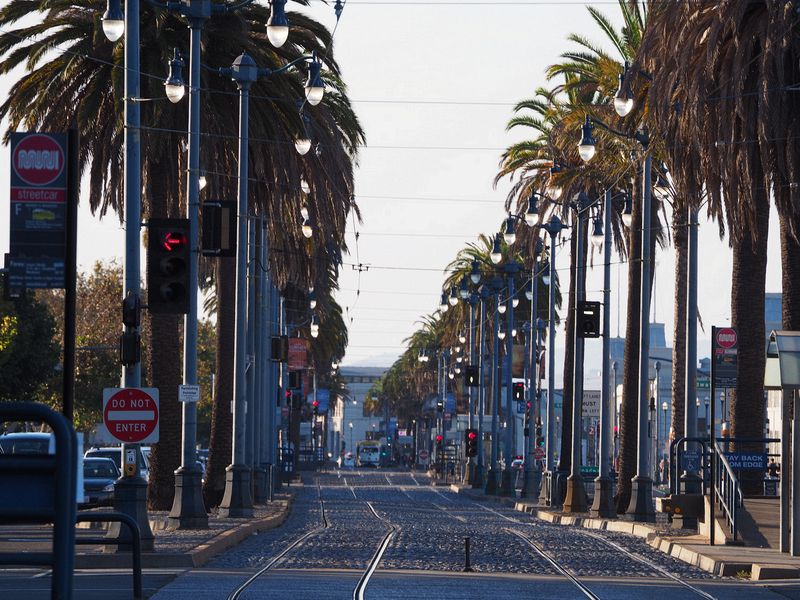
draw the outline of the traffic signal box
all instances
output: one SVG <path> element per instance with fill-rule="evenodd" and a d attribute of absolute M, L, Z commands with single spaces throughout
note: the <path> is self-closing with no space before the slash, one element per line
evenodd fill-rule
<path fill-rule="evenodd" d="M 594 301 L 582 301 L 578 303 L 577 310 L 578 317 L 577 326 L 577 336 L 585 338 L 595 338 L 600 337 L 601 333 L 600 328 L 600 315 L 601 303 Z"/>
<path fill-rule="evenodd" d="M 443 443 L 444 439 L 442 435 L 437 435 L 435 439 L 437 453 L 442 451 L 443 449 Z"/>
<path fill-rule="evenodd" d="M 517 401 L 523 401 L 525 398 L 525 389 L 524 382 L 513 382 L 513 399 Z"/>
<path fill-rule="evenodd" d="M 477 387 L 480 385 L 479 378 L 479 369 L 477 365 L 466 365 L 464 374 L 465 378 L 465 385 L 469 387 Z"/>
<path fill-rule="evenodd" d="M 468 457 L 473 457 L 477 456 L 478 444 L 478 433 L 476 429 L 470 428 L 465 430 L 465 455 Z"/>
<path fill-rule="evenodd" d="M 148 300 L 148 308 L 151 313 L 174 314 L 184 314 L 189 312 L 189 262 L 191 258 L 191 249 L 189 243 L 189 219 L 151 218 L 148 225 L 147 276 Z"/>

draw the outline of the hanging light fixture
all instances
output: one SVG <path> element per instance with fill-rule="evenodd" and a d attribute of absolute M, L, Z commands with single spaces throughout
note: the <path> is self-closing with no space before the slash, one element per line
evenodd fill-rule
<path fill-rule="evenodd" d="M 537 197 L 535 193 L 531 193 L 528 200 L 528 205 L 527 210 L 525 216 L 526 223 L 530 226 L 534 226 L 538 220 L 538 201 Z"/>
<path fill-rule="evenodd" d="M 305 93 L 308 103 L 313 106 L 317 105 L 322 101 L 324 93 L 324 83 L 321 77 L 321 64 L 316 58 L 316 52 L 314 58 L 309 64 L 309 72 L 307 81 L 305 85 Z"/>
<path fill-rule="evenodd" d="M 589 115 L 586 115 L 585 121 L 582 127 L 582 134 L 578 149 L 579 149 L 579 155 L 584 162 L 590 161 L 594 156 L 596 149 L 596 141 L 593 135 L 594 126 Z"/>
<path fill-rule="evenodd" d="M 501 327 L 498 332 L 498 339 L 500 340 L 504 340 L 506 336 L 505 330 L 502 328 L 502 324 Z"/>
<path fill-rule="evenodd" d="M 465 275 L 461 280 L 459 291 L 459 295 L 462 300 L 466 301 L 469 297 L 468 279 Z"/>
<path fill-rule="evenodd" d="M 455 307 L 458 303 L 458 297 L 456 289 L 456 287 L 452 285 L 450 295 L 448 299 L 450 305 Z"/>
<path fill-rule="evenodd" d="M 312 287 L 309 293 L 309 306 L 311 310 L 315 309 L 317 305 L 317 301 L 315 292 L 314 291 Z"/>
<path fill-rule="evenodd" d="M 526 297 L 530 302 L 533 298 L 533 287 L 532 282 L 528 282 L 525 287 L 525 293 Z M 534 268 L 534 272 L 535 274 L 535 270 Z"/>
<path fill-rule="evenodd" d="M 477 285 L 480 281 L 481 277 L 479 261 L 473 259 L 471 266 L 470 279 L 473 284 Z"/>
<path fill-rule="evenodd" d="M 288 38 L 289 30 L 289 22 L 284 9 L 287 0 L 272 0 L 271 5 L 271 12 L 267 24 L 267 35 L 270 42 L 275 48 L 279 48 L 285 43 Z"/>
<path fill-rule="evenodd" d="M 310 192 L 310 187 L 308 183 L 305 179 L 301 177 L 300 182 L 300 187 L 301 189 L 304 194 L 309 194 Z"/>
<path fill-rule="evenodd" d="M 442 292 L 441 299 L 439 307 L 441 312 L 446 312 L 449 307 L 448 301 L 447 300 L 447 296 L 445 292 Z"/>
<path fill-rule="evenodd" d="M 515 225 L 515 220 L 510 213 L 506 220 L 504 236 L 504 239 L 507 245 L 512 245 L 516 242 Z"/>
<path fill-rule="evenodd" d="M 493 248 L 490 257 L 491 261 L 495 264 L 499 264 L 502 259 L 502 255 L 500 243 L 500 236 L 495 234 Z"/>
<path fill-rule="evenodd" d="M 622 220 L 624 225 L 628 228 L 630 228 L 632 223 L 632 198 L 629 192 L 625 192 L 625 203 L 624 208 L 622 214 Z"/>
<path fill-rule="evenodd" d="M 505 314 L 507 307 L 505 302 L 500 302 L 498 299 L 499 304 L 498 305 L 498 311 L 500 315 Z"/>
<path fill-rule="evenodd" d="M 108 0 L 106 10 L 101 18 L 103 31 L 109 41 L 115 42 L 121 38 L 124 33 L 125 22 L 124 21 L 124 14 L 121 8 L 120 0 Z"/>
<path fill-rule="evenodd" d="M 306 204 L 303 204 L 300 210 L 300 212 L 301 216 L 304 221 L 309 219 L 309 214 L 308 209 Z"/>
<path fill-rule="evenodd" d="M 311 224 L 310 219 L 307 218 L 303 220 L 302 227 L 302 233 L 305 238 L 311 238 L 313 233 L 313 229 Z"/>
<path fill-rule="evenodd" d="M 173 57 L 169 62 L 168 76 L 164 83 L 166 95 L 170 102 L 175 103 L 179 102 L 183 97 L 185 92 L 184 81 L 182 75 L 182 70 L 184 63 L 181 57 L 180 51 L 176 48 L 174 51 Z"/>
<path fill-rule="evenodd" d="M 310 151 L 312 144 L 309 133 L 310 129 L 310 120 L 306 114 L 301 111 L 301 118 L 303 126 L 301 132 L 295 140 L 295 147 L 297 152 L 302 156 L 306 155 Z"/>
<path fill-rule="evenodd" d="M 461 344 L 464 344 L 466 341 L 466 337 L 465 332 L 461 331 L 458 336 L 458 339 Z"/>
<path fill-rule="evenodd" d="M 311 317 L 310 329 L 310 333 L 313 338 L 318 337 L 319 333 L 319 326 L 316 314 Z"/>
<path fill-rule="evenodd" d="M 604 237 L 601 219 L 599 215 L 596 215 L 593 220 L 593 230 L 591 236 L 591 240 L 597 250 L 601 250 L 604 242 Z"/>
<path fill-rule="evenodd" d="M 512 300 L 512 307 L 516 309 L 520 302 L 519 298 L 515 297 Z"/>
<path fill-rule="evenodd" d="M 625 117 L 630 113 L 634 105 L 633 95 L 626 82 L 627 77 L 629 70 L 629 62 L 625 61 L 622 73 L 619 74 L 618 78 L 619 84 L 613 100 L 614 108 L 617 113 L 620 117 Z"/>
<path fill-rule="evenodd" d="M 207 179 L 205 175 L 200 175 L 198 179 L 199 190 L 201 191 L 206 187 L 207 183 Z"/>

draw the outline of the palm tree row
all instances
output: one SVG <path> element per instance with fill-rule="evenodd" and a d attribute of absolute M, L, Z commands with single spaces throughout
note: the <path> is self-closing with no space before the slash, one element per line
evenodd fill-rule
<path fill-rule="evenodd" d="M 780 221 L 783 285 L 783 327 L 800 329 L 798 214 L 800 201 L 795 180 L 798 124 L 793 87 L 800 77 L 800 46 L 795 38 L 799 20 L 792 4 L 763 1 L 687 3 L 618 1 L 623 27 L 618 31 L 609 18 L 590 6 L 589 13 L 615 51 L 614 57 L 581 35 L 567 37 L 580 49 L 562 54 L 563 60 L 546 70 L 552 88 L 538 88 L 533 99 L 521 101 L 507 127 L 531 130 L 532 139 L 509 147 L 503 155 L 497 180 L 509 177 L 514 183 L 508 198 L 509 209 L 524 210 L 533 191 L 554 200 L 552 191 L 561 189 L 567 198 L 582 190 L 597 198 L 602 189 L 625 190 L 638 199 L 642 194 L 630 157 L 643 149 L 626 139 L 597 130 L 597 158 L 585 166 L 577 156 L 578 127 L 588 115 L 628 134 L 644 129 L 650 133 L 651 144 L 643 150 L 653 155 L 654 177 L 670 174 L 670 193 L 662 198 L 672 206 L 671 236 L 659 224 L 659 205 L 654 197 L 651 224 L 641 224 L 641 202 L 633 201 L 630 227 L 626 233 L 615 210 L 614 231 L 620 258 L 635 266 L 640 263 L 642 226 L 653 228 L 650 257 L 654 257 L 655 245 L 671 242 L 675 253 L 675 326 L 673 338 L 672 428 L 675 438 L 684 432 L 686 314 L 687 214 L 705 205 L 708 217 L 717 221 L 721 237 L 726 234 L 734 255 L 730 323 L 738 328 L 740 341 L 738 383 L 731 405 L 733 437 L 762 437 L 765 412 L 763 384 L 765 334 L 763 316 L 767 256 L 766 247 L 770 197 L 774 198 Z M 628 300 L 620 431 L 621 443 L 617 510 L 624 513 L 630 496 L 630 477 L 635 473 L 638 388 L 639 292 L 651 294 L 652 280 L 640 286 L 640 269 L 631 267 L 628 274 Z M 623 120 L 612 109 L 614 95 L 627 87 L 634 89 L 635 108 Z M 562 209 L 552 200 L 540 214 Z M 572 368 L 569 355 L 565 363 L 565 383 Z M 571 400 L 565 388 L 565 408 Z"/>
<path fill-rule="evenodd" d="M 420 319 L 420 327 L 404 340 L 406 349 L 385 374 L 374 390 L 381 403 L 388 403 L 393 414 L 398 415 L 398 423 L 410 427 L 411 420 L 422 415 L 424 402 L 438 392 L 437 365 L 436 359 L 446 350 L 453 357 L 460 353 L 464 356 L 464 365 L 469 362 L 470 348 L 474 348 L 479 361 L 489 364 L 492 344 L 487 343 L 484 355 L 480 355 L 477 332 L 481 324 L 486 332 L 494 331 L 494 322 L 489 310 L 485 322 L 479 323 L 479 314 L 475 318 L 475 336 L 469 329 L 471 305 L 463 300 L 449 301 L 454 293 L 457 298 L 464 282 L 470 293 L 476 293 L 492 276 L 501 275 L 505 262 L 513 260 L 523 265 L 523 273 L 533 273 L 534 249 L 519 241 L 510 247 L 502 241 L 502 235 L 498 233 L 492 236 L 480 235 L 477 241 L 469 243 L 457 253 L 456 257 L 445 269 L 440 309 Z M 541 319 L 548 314 L 548 289 L 540 279 L 548 272 L 537 263 L 535 274 L 539 279 L 537 313 Z M 521 276 L 516 296 L 519 302 L 516 313 L 529 316 L 532 308 L 525 292 L 531 276 Z M 492 258 L 495 239 L 499 241 L 502 257 L 498 264 Z M 561 298 L 558 279 L 551 283 L 556 286 L 556 305 L 560 308 Z M 479 284 L 467 283 L 476 271 L 480 274 Z M 500 292 L 500 302 L 510 304 L 506 290 Z M 465 413 L 468 407 L 459 404 L 458 412 Z M 457 374 L 451 371 L 448 375 L 454 379 Z M 490 413 L 490 405 L 488 401 L 485 410 Z M 546 254 L 542 259 L 544 265 L 547 259 Z M 459 340 L 467 338 L 466 345 Z M 525 321 L 527 317 L 522 317 L 519 322 Z M 428 356 L 428 361 L 419 359 Z M 454 347 L 461 347 L 458 353 Z"/>
<path fill-rule="evenodd" d="M 295 101 L 304 97 L 301 75 L 288 73 L 256 83 L 251 89 L 249 174 L 256 184 L 250 186 L 249 204 L 255 214 L 267 216 L 270 255 L 269 268 L 272 283 L 282 291 L 315 289 L 318 297 L 329 298 L 343 249 L 345 223 L 352 209 L 353 167 L 364 135 L 349 100 L 333 54 L 331 32 L 305 14 L 289 14 L 293 29 L 287 43 L 277 50 L 268 43 L 266 33 L 269 10 L 254 3 L 226 16 L 210 18 L 203 31 L 202 47 L 214 49 L 210 67 L 227 67 L 245 50 L 260 67 L 273 69 L 312 52 L 325 57 L 327 93 L 322 104 L 304 109 L 318 151 L 300 157 L 293 144 L 304 126 Z M 89 206 L 102 218 L 110 210 L 123 219 L 123 41 L 112 43 L 103 36 L 100 18 L 106 5 L 102 0 L 12 0 L 0 10 L 0 72 L 7 73 L 21 65 L 25 70 L 0 109 L 0 116 L 8 119 L 10 130 L 78 130 L 81 140 L 80 171 L 87 174 Z M 187 105 L 154 101 L 142 103 L 141 145 L 144 217 L 184 216 L 185 194 Z M 172 503 L 174 470 L 180 465 L 180 418 L 176 394 L 181 378 L 180 318 L 176 315 L 153 315 L 150 342 L 149 384 L 162 389 L 161 440 L 154 449 L 148 498 L 151 509 L 169 509 Z M 224 467 L 230 463 L 230 401 L 232 395 L 235 267 L 231 258 L 218 258 L 201 263 L 201 278 L 213 291 L 217 320 L 217 375 L 206 500 L 209 507 L 218 504 L 224 484 Z M 237 187 L 237 111 L 231 109 L 236 92 L 231 82 L 207 70 L 201 77 L 201 162 L 209 181 L 204 197 L 235 198 Z M 155 100 L 163 97 L 162 73 L 175 47 L 187 53 L 188 39 L 185 19 L 143 4 L 141 11 L 141 43 L 142 95 Z M 330 324 L 331 340 L 319 341 L 340 350 L 346 338 L 344 324 L 337 315 L 335 303 L 322 302 L 323 320 Z M 305 204 L 315 228 L 311 240 L 300 232 L 300 212 Z M 37 15 L 32 26 L 19 23 L 33 14 Z M 308 195 L 301 190 L 301 179 L 308 183 Z"/>

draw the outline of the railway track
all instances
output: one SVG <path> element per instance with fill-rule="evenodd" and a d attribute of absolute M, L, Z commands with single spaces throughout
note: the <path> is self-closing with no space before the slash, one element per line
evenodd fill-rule
<path fill-rule="evenodd" d="M 574 532 L 593 539 L 609 546 L 618 552 L 637 562 L 646 566 L 656 572 L 662 577 L 669 579 L 683 586 L 698 596 L 707 600 L 718 600 L 716 597 L 685 581 L 653 562 L 596 533 L 575 529 Z M 529 546 L 535 553 L 546 561 L 558 572 L 565 577 L 578 588 L 585 597 L 594 600 L 602 600 L 602 598 L 593 592 L 580 578 L 548 552 L 538 543 L 527 536 L 522 531 L 508 527 L 504 530 L 517 536 Z M 484 506 L 473 500 L 476 505 L 516 525 L 528 526 L 531 524 L 511 517 L 491 508 Z"/>
<path fill-rule="evenodd" d="M 331 526 L 326 514 L 325 505 L 319 480 L 317 480 L 318 501 L 320 506 L 321 516 L 320 526 L 304 533 L 273 557 L 261 568 L 232 592 L 228 595 L 228 600 L 241 600 L 249 588 L 259 579 L 271 570 L 288 555 L 303 544 L 308 539 L 326 530 Z M 353 591 L 353 600 L 364 600 L 364 595 L 367 587 L 385 552 L 398 529 L 399 528 L 377 512 L 371 502 L 358 499 L 354 489 L 348 485 L 354 498 L 365 503 L 371 514 L 385 525 L 387 529 L 386 533 L 382 538 L 375 552 L 369 561 L 367 566 L 361 575 Z"/>

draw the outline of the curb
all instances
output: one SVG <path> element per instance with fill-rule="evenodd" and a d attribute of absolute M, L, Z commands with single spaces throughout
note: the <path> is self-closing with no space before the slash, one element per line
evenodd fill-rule
<path fill-rule="evenodd" d="M 295 494 L 290 493 L 286 500 L 277 501 L 285 504 L 277 514 L 235 525 L 200 544 L 188 552 L 142 552 L 142 568 L 194 568 L 201 567 L 215 556 L 236 545 L 252 535 L 281 526 L 289 516 Z M 129 553 L 84 553 L 75 555 L 75 569 L 110 569 L 131 567 L 132 559 Z"/>

